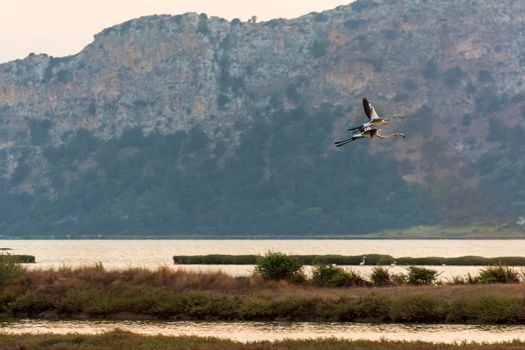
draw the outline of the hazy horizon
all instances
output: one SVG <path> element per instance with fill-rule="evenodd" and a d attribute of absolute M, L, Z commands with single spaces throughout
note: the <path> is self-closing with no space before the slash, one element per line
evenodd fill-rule
<path fill-rule="evenodd" d="M 212 0 L 151 0 L 147 1 L 135 0 L 112 0 L 109 4 L 102 0 L 85 1 L 49 0 L 7 0 L 2 6 L 0 17 L 0 63 L 23 58 L 30 53 L 44 53 L 54 56 L 66 56 L 78 53 L 93 40 L 93 36 L 104 29 L 131 19 L 149 15 L 162 14 L 174 15 L 190 12 L 205 13 L 210 16 L 215 16 L 229 19 L 238 18 L 245 21 L 255 15 L 261 21 L 277 18 L 295 18 L 311 12 L 318 12 L 353 2 L 353 0 L 313 0 L 306 2 L 299 0 L 278 1 L 274 0 L 262 3 L 257 1 L 223 0 L 219 2 Z"/>

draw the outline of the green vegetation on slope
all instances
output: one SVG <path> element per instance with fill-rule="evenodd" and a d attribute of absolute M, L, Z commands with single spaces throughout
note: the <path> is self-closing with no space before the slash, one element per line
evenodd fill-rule
<path fill-rule="evenodd" d="M 141 236 L 145 234 L 171 236 L 267 236 L 289 235 L 302 237 L 358 235 L 369 232 L 366 238 L 524 238 L 525 227 L 514 224 L 501 225 L 429 226 L 441 222 L 453 211 L 454 217 L 461 216 L 468 222 L 494 217 L 502 219 L 515 217 L 520 212 L 502 214 L 496 210 L 490 216 L 483 210 L 476 214 L 471 206 L 457 207 L 446 204 L 448 200 L 455 202 L 451 196 L 452 187 L 447 184 L 429 187 L 404 182 L 398 172 L 396 163 L 378 154 L 372 158 L 366 153 L 367 143 L 354 144 L 350 149 L 334 152 L 325 149 L 332 141 L 329 120 L 341 113 L 339 107 L 324 105 L 314 112 L 301 109 L 276 111 L 269 122 L 259 122 L 244 133 L 234 157 L 228 155 L 227 146 L 219 141 L 210 139 L 198 129 L 169 135 L 151 134 L 146 136 L 138 129 L 128 130 L 118 139 L 102 141 L 92 136 L 88 131 L 80 130 L 69 144 L 47 149 L 44 154 L 50 165 L 49 175 L 60 196 L 50 201 L 44 188 L 32 195 L 11 193 L 7 182 L 0 186 L 0 229 L 22 237 L 53 233 L 59 236 L 68 231 L 70 235 Z M 495 198 L 499 208 L 509 199 L 519 205 L 519 176 L 498 193 L 501 174 L 509 173 L 507 168 L 487 165 L 495 156 L 486 155 L 480 162 L 484 185 L 498 194 Z M 513 142 L 502 159 L 509 158 L 518 145 Z M 455 189 L 454 196 L 471 197 L 467 190 Z M 15 174 L 14 181 L 25 174 L 23 169 Z"/>
<path fill-rule="evenodd" d="M 259 122 L 244 133 L 234 157 L 228 157 L 226 145 L 210 139 L 202 132 L 196 129 L 189 133 L 180 132 L 170 135 L 151 134 L 146 136 L 139 130 L 126 131 L 121 138 L 107 141 L 98 140 L 85 130 L 80 130 L 69 144 L 47 149 L 44 154 L 50 165 L 49 175 L 60 196 L 50 201 L 45 193 L 36 193 L 34 197 L 24 194 L 11 194 L 8 187 L 0 188 L 0 229 L 21 235 L 37 235 L 43 232 L 52 233 L 123 235 L 163 234 L 204 235 L 298 235 L 359 233 L 393 227 L 406 227 L 434 222 L 427 194 L 416 185 L 406 183 L 394 172 L 383 170 L 396 168 L 395 162 L 378 155 L 371 159 L 366 152 L 367 144 L 357 144 L 347 152 L 326 152 L 326 146 L 332 142 L 330 121 L 341 113 L 340 108 L 324 105 L 315 111 L 278 109 L 268 123 Z M 98 166 L 92 170 L 87 170 L 94 161 Z M 376 213 L 379 206 L 383 214 L 378 218 Z M 372 184 L 368 179 L 371 173 L 375 174 Z"/>

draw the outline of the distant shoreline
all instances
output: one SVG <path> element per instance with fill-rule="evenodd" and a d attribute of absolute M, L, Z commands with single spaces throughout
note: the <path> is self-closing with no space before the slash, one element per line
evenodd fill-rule
<path fill-rule="evenodd" d="M 387 240 L 397 241 L 410 240 L 434 241 L 439 240 L 454 240 L 463 241 L 486 240 L 525 240 L 525 235 L 521 236 L 499 237 L 362 237 L 358 236 L 338 237 L 297 237 L 293 236 L 281 237 L 265 236 L 267 237 L 239 237 L 235 236 L 219 237 L 208 236 L 202 237 L 193 237 L 189 236 L 175 237 L 166 236 L 150 237 L 123 236 L 111 237 L 73 237 L 69 238 L 63 237 L 0 237 L 0 241 L 31 240 L 58 240 L 62 241 L 73 240 L 378 240 L 382 241 Z"/>
<path fill-rule="evenodd" d="M 77 234 L 73 233 L 47 234 L 31 234 L 23 235 L 17 234 L 7 235 L 0 235 L 0 240 L 120 240 L 525 240 L 525 226 L 514 224 L 472 224 L 463 226 L 418 226 L 400 229 L 390 229 L 376 232 L 347 234 L 315 234 L 311 235 L 287 234 L 231 234 L 218 235 L 202 234 L 113 234 Z"/>

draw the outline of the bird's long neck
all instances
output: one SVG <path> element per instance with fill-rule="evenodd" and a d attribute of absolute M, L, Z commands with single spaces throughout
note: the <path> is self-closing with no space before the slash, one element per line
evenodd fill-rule
<path fill-rule="evenodd" d="M 380 137 L 380 138 L 387 139 L 398 136 L 402 136 L 401 135 L 400 133 L 396 133 L 388 135 L 383 135 L 379 133 L 379 130 L 376 135 Z"/>
<path fill-rule="evenodd" d="M 389 118 L 384 118 L 383 121 L 384 124 L 389 124 L 394 120 L 398 119 L 402 119 L 405 117 L 402 115 L 396 114 L 394 115 Z"/>

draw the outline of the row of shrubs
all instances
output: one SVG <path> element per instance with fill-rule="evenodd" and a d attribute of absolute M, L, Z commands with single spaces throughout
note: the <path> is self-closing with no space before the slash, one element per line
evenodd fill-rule
<path fill-rule="evenodd" d="M 467 256 L 446 258 L 442 257 L 405 257 L 395 258 L 389 255 L 373 254 L 368 254 L 364 255 L 353 256 L 335 255 L 289 255 L 305 265 L 329 264 L 346 265 L 360 265 L 363 261 L 365 265 L 389 265 L 393 264 L 405 266 L 413 265 L 434 266 L 441 265 L 464 266 L 479 266 L 499 264 L 510 266 L 525 266 L 525 257 L 501 257 L 489 258 L 477 256 Z M 232 255 L 212 254 L 210 255 L 201 255 L 185 256 L 181 255 L 173 256 L 173 260 L 175 264 L 205 264 L 222 265 L 254 265 L 261 256 L 259 255 Z"/>
<path fill-rule="evenodd" d="M 252 296 L 254 295 L 231 296 L 197 292 L 175 293 L 146 286 L 129 286 L 104 290 L 86 289 L 68 289 L 63 296 L 52 295 L 45 291 L 29 291 L 20 295 L 0 291 L 0 312 L 11 317 L 64 317 L 101 318 L 121 317 L 122 313 L 132 317 L 178 320 L 215 320 L 300 321 L 389 322 L 410 323 L 487 323 L 520 324 L 525 322 L 524 296 L 514 296 L 503 294 L 480 294 L 447 299 L 437 295 L 423 294 L 384 295 L 378 296 L 371 294 L 357 298 L 342 297 L 337 299 L 323 299 L 319 298 Z"/>
<path fill-rule="evenodd" d="M 381 266 L 374 267 L 368 280 L 360 274 L 352 270 L 346 270 L 341 267 L 331 264 L 319 264 L 314 266 L 311 280 L 307 279 L 303 269 L 303 263 L 298 257 L 275 252 L 270 252 L 258 259 L 255 269 L 256 273 L 266 279 L 285 279 L 295 282 L 311 282 L 317 285 L 337 287 L 366 286 L 382 286 L 408 284 L 417 285 L 428 285 L 437 283 L 462 284 L 495 283 L 519 283 L 524 273 L 503 265 L 497 265 L 487 266 L 481 269 L 478 275 L 474 276 L 470 274 L 464 277 L 457 276 L 448 281 L 438 281 L 439 273 L 435 270 L 422 267 L 411 266 L 407 267 L 407 273 L 391 273 L 387 267 Z"/>

